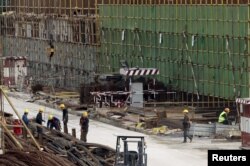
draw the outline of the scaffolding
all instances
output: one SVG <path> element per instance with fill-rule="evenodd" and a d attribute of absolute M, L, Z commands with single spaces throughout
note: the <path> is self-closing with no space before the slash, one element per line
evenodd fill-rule
<path fill-rule="evenodd" d="M 161 72 L 157 79 L 177 92 L 177 102 L 190 104 L 195 106 L 199 102 L 203 107 L 210 106 L 216 107 L 231 106 L 236 97 L 249 97 L 249 42 L 249 8 L 250 0 L 0 0 L 0 42 L 0 54 L 7 57 L 16 56 L 27 56 L 27 75 L 26 80 L 43 84 L 47 84 L 57 87 L 78 88 L 82 83 L 87 84 L 94 82 L 95 74 L 101 72 L 118 72 L 120 67 L 120 60 L 126 59 L 132 67 L 136 66 L 145 68 L 152 67 L 158 68 Z"/>
<path fill-rule="evenodd" d="M 0 154 L 3 154 L 5 150 L 3 149 L 5 149 L 4 146 L 4 131 L 1 126 L 0 124 Z M 3 104 L 4 100 L 4 97 L 0 91 L 0 121 L 3 121 L 4 119 L 4 102 Z"/>
<path fill-rule="evenodd" d="M 93 82 L 96 69 L 95 64 L 98 44 L 99 44 L 97 36 L 97 25 L 95 5 L 96 2 L 91 0 L 86 1 L 78 0 L 8 0 L 4 1 L 1 1 L 0 29 L 2 54 L 5 57 L 27 57 L 27 64 L 28 72 L 25 83 L 26 87 L 28 87 L 31 79 L 34 84 L 37 83 L 54 87 L 58 87 L 72 89 L 78 88 L 81 83 L 89 83 Z M 3 85 L 7 83 L 2 80 Z M 3 77 L 6 73 L 2 73 Z"/>
<path fill-rule="evenodd" d="M 128 1 L 120 1 L 116 0 L 111 4 L 99 3 L 100 35 L 101 51 L 100 61 L 105 62 L 99 65 L 100 71 L 117 71 L 120 66 L 119 61 L 122 59 L 128 60 L 130 66 L 149 67 L 157 67 L 161 72 L 158 79 L 177 91 L 178 101 L 189 103 L 196 106 L 196 102 L 201 103 L 197 105 L 216 107 L 233 106 L 235 97 L 249 97 L 249 34 L 248 30 L 249 24 L 249 0 L 176 0 L 140 1 L 141 0 Z"/>

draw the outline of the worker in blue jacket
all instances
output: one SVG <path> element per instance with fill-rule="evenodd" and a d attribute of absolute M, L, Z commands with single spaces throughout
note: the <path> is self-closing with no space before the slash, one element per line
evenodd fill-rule
<path fill-rule="evenodd" d="M 27 127 L 31 127 L 29 125 L 30 120 L 28 118 L 29 109 L 25 109 L 24 112 L 23 116 L 22 117 L 23 122 L 24 122 Z M 23 133 L 24 137 L 27 137 L 27 132 L 26 128 L 23 128 Z"/>
<path fill-rule="evenodd" d="M 60 120 L 52 115 L 49 115 L 47 123 L 47 128 L 51 129 L 55 128 L 55 129 L 60 131 L 61 129 Z"/>
<path fill-rule="evenodd" d="M 28 115 L 29 111 L 30 110 L 26 109 L 25 108 L 24 113 L 22 117 L 22 119 L 26 125 L 27 126 L 29 126 L 29 122 Z"/>

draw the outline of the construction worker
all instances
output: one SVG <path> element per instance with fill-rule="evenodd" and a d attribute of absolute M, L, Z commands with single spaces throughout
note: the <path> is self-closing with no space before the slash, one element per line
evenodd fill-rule
<path fill-rule="evenodd" d="M 29 126 L 29 122 L 28 115 L 29 111 L 30 110 L 26 109 L 25 108 L 24 113 L 22 117 L 22 119 L 26 125 L 27 126 Z"/>
<path fill-rule="evenodd" d="M 30 119 L 29 121 L 28 117 L 29 109 L 25 109 L 24 112 L 23 116 L 22 117 L 23 122 L 25 123 L 28 128 L 29 126 Z M 25 138 L 27 138 L 27 132 L 26 128 L 21 129 L 24 131 L 22 131 Z"/>
<path fill-rule="evenodd" d="M 60 131 L 61 129 L 60 120 L 52 115 L 49 115 L 47 123 L 47 128 L 51 129 L 55 128 L 55 129 Z"/>
<path fill-rule="evenodd" d="M 15 115 L 14 117 L 13 126 L 14 124 L 13 131 L 16 136 L 18 136 L 22 135 L 22 127 L 21 126 L 22 124 L 18 117 L 18 116 Z"/>
<path fill-rule="evenodd" d="M 228 119 L 228 115 L 230 111 L 230 109 L 229 108 L 225 108 L 223 112 L 221 112 L 221 114 L 219 116 L 218 122 L 226 125 L 229 125 L 230 123 Z"/>
<path fill-rule="evenodd" d="M 187 136 L 190 140 L 190 142 L 192 142 L 192 138 L 194 138 L 190 135 L 189 134 L 189 130 L 191 125 L 189 116 L 188 115 L 189 111 L 186 109 L 183 110 L 184 115 L 183 124 L 183 130 L 184 134 L 183 132 L 184 139 L 183 143 L 186 143 L 187 141 Z"/>
<path fill-rule="evenodd" d="M 87 136 L 89 125 L 88 113 L 85 111 L 82 113 L 82 117 L 80 119 L 81 133 L 81 137 L 80 139 L 85 142 L 87 142 Z"/>
<path fill-rule="evenodd" d="M 68 134 L 68 129 L 67 125 L 68 121 L 68 111 L 65 106 L 64 104 L 60 104 L 59 107 L 63 112 L 63 118 L 62 116 L 64 128 L 64 133 Z"/>
<path fill-rule="evenodd" d="M 42 122 L 45 122 L 42 117 L 42 113 L 44 112 L 44 108 L 39 108 L 38 113 L 36 117 L 36 123 L 39 123 L 37 124 L 42 125 Z M 37 130 L 38 134 L 42 133 L 42 128 L 39 126 L 37 126 Z"/>

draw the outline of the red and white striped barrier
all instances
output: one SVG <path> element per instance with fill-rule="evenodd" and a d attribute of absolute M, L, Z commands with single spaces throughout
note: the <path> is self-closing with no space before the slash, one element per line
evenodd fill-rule
<path fill-rule="evenodd" d="M 236 103 L 245 104 L 250 104 L 250 98 L 237 98 L 236 101 Z"/>
<path fill-rule="evenodd" d="M 250 98 L 237 98 L 236 101 L 236 103 L 241 104 L 240 108 L 241 116 L 240 120 L 241 124 L 241 132 L 242 144 L 242 148 L 245 149 L 250 149 Z"/>

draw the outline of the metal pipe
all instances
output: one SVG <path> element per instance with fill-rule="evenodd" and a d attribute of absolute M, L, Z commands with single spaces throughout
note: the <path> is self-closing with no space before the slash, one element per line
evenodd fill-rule
<path fill-rule="evenodd" d="M 20 125 L 12 125 L 6 124 L 7 127 L 18 127 L 22 128 L 24 126 Z"/>

